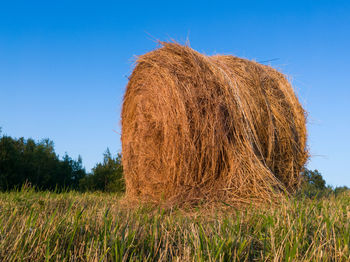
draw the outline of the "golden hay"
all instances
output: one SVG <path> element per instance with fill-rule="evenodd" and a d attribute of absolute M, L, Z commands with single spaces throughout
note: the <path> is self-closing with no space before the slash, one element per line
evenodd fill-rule
<path fill-rule="evenodd" d="M 307 159 L 305 113 L 285 76 L 272 68 L 255 62 L 231 56 L 205 56 L 188 47 L 173 43 L 162 43 L 162 47 L 139 57 L 127 87 L 122 108 L 122 159 L 126 183 L 126 198 L 157 202 L 165 200 L 171 203 L 193 202 L 200 200 L 220 200 L 232 203 L 272 200 L 282 191 L 294 192 L 300 182 L 300 172 Z"/>

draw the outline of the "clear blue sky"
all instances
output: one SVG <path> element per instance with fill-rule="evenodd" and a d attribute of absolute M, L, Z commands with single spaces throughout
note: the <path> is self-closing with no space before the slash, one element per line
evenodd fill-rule
<path fill-rule="evenodd" d="M 120 135 L 114 131 L 120 132 L 120 113 L 122 99 L 128 76 L 132 70 L 133 56 L 142 54 L 156 47 L 153 38 L 164 40 L 172 38 L 184 43 L 188 37 L 193 48 L 207 54 L 223 53 L 235 55 L 259 61 L 280 58 L 270 64 L 290 76 L 303 105 L 309 113 L 308 126 L 310 151 L 312 156 L 308 166 L 313 169 L 319 169 L 329 185 L 350 185 L 349 156 L 350 138 L 350 1 L 158 1 L 14 1 L 0 1 L 0 124 L 4 133 L 16 137 L 49 138 L 54 141 L 56 152 L 62 155 L 66 152 L 75 159 L 80 154 L 88 171 L 102 158 L 102 154 L 108 146 L 114 154 L 121 150 Z"/>

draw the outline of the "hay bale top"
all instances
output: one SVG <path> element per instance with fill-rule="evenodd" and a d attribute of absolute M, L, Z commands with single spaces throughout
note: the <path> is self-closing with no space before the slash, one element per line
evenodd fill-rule
<path fill-rule="evenodd" d="M 193 202 L 200 200 L 220 200 L 236 203 L 272 200 L 282 191 L 294 192 L 300 182 L 300 172 L 307 160 L 305 114 L 290 84 L 284 75 L 273 68 L 251 61 L 228 55 L 205 56 L 188 47 L 175 43 L 162 43 L 162 47 L 139 57 L 128 84 L 124 97 L 122 113 L 122 158 L 126 183 L 127 198 L 158 202 L 162 199 L 172 203 Z"/>

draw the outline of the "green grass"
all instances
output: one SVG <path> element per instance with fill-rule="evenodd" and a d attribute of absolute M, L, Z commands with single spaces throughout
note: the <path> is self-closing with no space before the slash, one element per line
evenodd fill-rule
<path fill-rule="evenodd" d="M 258 208 L 248 207 L 242 210 L 229 209 L 225 211 L 210 212 L 203 208 L 199 208 L 186 212 L 182 210 L 165 210 L 154 208 L 141 207 L 130 210 L 120 207 L 118 196 L 108 194 L 67 192 L 59 194 L 47 192 L 37 192 L 29 189 L 18 192 L 0 193 L 0 261 L 165 261 L 350 261 L 349 247 L 350 239 L 350 193 L 345 193 L 335 198 L 315 200 L 306 199 L 302 200 L 291 199 L 279 207 Z"/>

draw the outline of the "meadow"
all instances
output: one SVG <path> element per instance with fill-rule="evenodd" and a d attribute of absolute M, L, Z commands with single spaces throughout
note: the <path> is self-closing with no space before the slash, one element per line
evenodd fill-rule
<path fill-rule="evenodd" d="M 73 191 L 60 193 L 46 192 L 37 192 L 31 188 L 23 188 L 22 190 L 0 193 L 0 261 L 350 261 L 349 245 L 350 241 L 350 193 L 346 192 L 339 195 L 320 199 L 298 198 L 291 198 L 285 201 L 281 205 L 260 207 L 248 206 L 238 209 L 224 205 L 220 208 L 196 207 L 189 209 L 172 208 L 168 209 L 146 206 L 137 206 L 127 208 L 121 203 L 121 195 L 102 193 L 79 193 Z"/>

